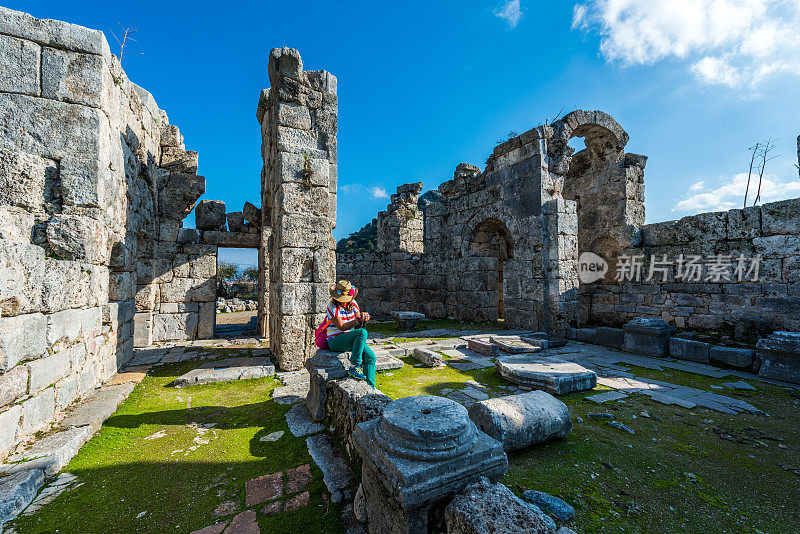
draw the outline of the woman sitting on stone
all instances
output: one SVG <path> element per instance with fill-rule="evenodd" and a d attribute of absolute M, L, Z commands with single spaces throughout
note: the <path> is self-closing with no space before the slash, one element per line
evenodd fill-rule
<path fill-rule="evenodd" d="M 350 376 L 359 380 L 366 380 L 371 387 L 375 389 L 376 356 L 370 347 L 366 343 L 368 335 L 364 326 L 370 319 L 369 313 L 361 312 L 355 298 L 359 290 L 348 281 L 342 280 L 330 288 L 331 301 L 327 308 L 326 320 L 330 322 L 326 332 L 329 349 L 338 352 L 351 351 L 351 361 L 352 366 L 349 371 Z M 363 360 L 363 371 L 360 369 Z"/>

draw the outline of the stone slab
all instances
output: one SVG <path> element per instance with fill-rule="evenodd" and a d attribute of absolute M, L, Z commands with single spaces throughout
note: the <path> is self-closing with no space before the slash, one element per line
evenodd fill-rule
<path fill-rule="evenodd" d="M 125 400 L 135 387 L 135 383 L 130 382 L 111 386 L 104 386 L 82 402 L 70 408 L 60 424 L 63 429 L 72 426 L 78 427 L 88 425 L 92 427 L 95 431 L 99 429 L 103 422 L 110 417 L 121 403 Z"/>
<path fill-rule="evenodd" d="M 39 469 L 26 469 L 5 477 L 0 478 L 0 526 L 16 517 L 27 505 L 33 501 L 40 488 L 44 485 L 45 480 L 45 476 L 43 471 Z"/>
<path fill-rule="evenodd" d="M 569 411 L 565 404 L 546 392 L 540 391 L 533 391 L 526 393 L 495 398 L 477 402 L 469 408 L 469 417 L 476 424 L 477 428 L 503 444 L 503 448 L 507 451 L 523 449 L 531 445 L 565 437 L 570 433 L 572 426 Z"/>
<path fill-rule="evenodd" d="M 682 360 L 704 363 L 710 363 L 709 351 L 711 346 L 707 343 L 676 337 L 672 337 L 669 341 L 669 353 L 671 357 Z"/>
<path fill-rule="evenodd" d="M 444 365 L 443 356 L 432 350 L 420 347 L 416 347 L 412 353 L 414 358 L 429 367 L 438 367 Z"/>
<path fill-rule="evenodd" d="M 294 404 L 305 401 L 309 390 L 309 377 L 308 373 L 301 373 L 301 374 L 286 376 L 282 379 L 285 385 L 274 389 L 272 395 L 272 399 L 279 404 Z"/>
<path fill-rule="evenodd" d="M 268 358 L 253 358 L 241 357 L 208 362 L 193 370 L 175 379 L 173 385 L 180 388 L 195 385 L 275 376 L 275 368 Z"/>
<path fill-rule="evenodd" d="M 540 390 L 556 395 L 592 389 L 597 385 L 597 376 L 595 372 L 575 363 L 551 357 L 541 357 L 529 355 L 519 355 L 498 358 L 495 367 L 500 376 L 518 385 Z"/>
<path fill-rule="evenodd" d="M 335 449 L 329 436 L 324 434 L 316 434 L 307 438 L 306 443 L 309 453 L 314 461 L 323 473 L 323 480 L 329 492 L 333 495 L 337 492 L 341 494 L 348 488 L 354 485 L 355 480 L 352 472 L 345 462 Z"/>
<path fill-rule="evenodd" d="M 21 470 L 38 469 L 42 471 L 47 478 L 53 476 L 59 471 L 77 454 L 79 450 L 93 435 L 94 429 L 90 426 L 82 426 L 55 433 L 45 437 L 24 450 L 9 457 L 8 462 L 20 462 L 12 468 L 10 472 L 16 472 Z"/>
<path fill-rule="evenodd" d="M 313 421 L 309 412 L 305 404 L 297 404 L 287 411 L 285 417 L 291 433 L 296 437 L 300 437 L 319 432 L 324 428 L 322 424 Z"/>
<path fill-rule="evenodd" d="M 403 368 L 404 362 L 386 351 L 378 350 L 373 350 L 376 356 L 376 371 L 386 371 Z"/>
<path fill-rule="evenodd" d="M 609 391 L 590 396 L 585 397 L 586 400 L 589 400 L 598 404 L 602 404 L 606 402 L 610 402 L 627 398 L 628 395 L 617 391 Z"/>
<path fill-rule="evenodd" d="M 710 360 L 719 364 L 729 367 L 740 369 L 748 370 L 752 369 L 755 358 L 755 350 L 740 348 L 715 346 L 710 349 L 709 354 Z"/>

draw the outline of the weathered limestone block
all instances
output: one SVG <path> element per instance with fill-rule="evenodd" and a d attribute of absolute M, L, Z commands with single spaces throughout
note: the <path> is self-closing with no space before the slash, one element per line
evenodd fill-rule
<path fill-rule="evenodd" d="M 195 209 L 196 228 L 200 230 L 217 230 L 225 225 L 226 221 L 225 214 L 225 202 L 217 200 L 201 200 L 197 205 Z"/>
<path fill-rule="evenodd" d="M 0 317 L 0 371 L 7 372 L 18 363 L 35 359 L 45 354 L 47 348 L 46 343 L 47 319 L 40 312 L 12 317 Z"/>
<path fill-rule="evenodd" d="M 15 443 L 22 415 L 22 407 L 19 403 L 10 407 L 4 411 L 0 411 L 0 458 L 4 458 L 9 451 L 10 447 Z"/>
<path fill-rule="evenodd" d="M 339 353 L 326 350 L 318 350 L 315 355 L 304 362 L 305 368 L 309 371 L 310 383 L 309 391 L 306 398 L 306 404 L 313 420 L 318 421 L 324 420 L 326 416 L 327 383 L 331 380 L 340 379 L 346 377 L 350 364 L 350 352 Z"/>
<path fill-rule="evenodd" d="M 591 343 L 596 343 L 596 330 L 593 328 L 576 328 L 575 331 L 576 339 L 580 341 Z"/>
<path fill-rule="evenodd" d="M 108 45 L 102 32 L 77 25 L 52 19 L 38 19 L 26 13 L 6 8 L 0 6 L 0 33 L 31 40 L 41 44 L 58 48 L 101 55 L 106 55 L 110 53 Z"/>
<path fill-rule="evenodd" d="M 4 374 L 0 374 L 0 409 L 14 402 L 27 393 L 28 381 L 29 374 L 26 366 L 22 365 L 18 365 Z M 0 449 L 2 449 L 2 443 L 0 443 Z"/>
<path fill-rule="evenodd" d="M 750 349 L 718 346 L 714 346 L 710 348 L 709 355 L 711 361 L 728 367 L 732 367 L 745 370 L 752 370 L 755 359 L 755 351 Z"/>
<path fill-rule="evenodd" d="M 43 248 L 33 245 L 0 240 L 0 312 L 3 316 L 16 315 L 38 311 L 41 305 L 42 287 L 44 275 L 45 255 Z"/>
<path fill-rule="evenodd" d="M 33 394 L 38 392 L 49 386 L 68 374 L 72 364 L 72 350 L 66 349 L 49 356 L 37 359 L 27 363 L 26 366 L 30 372 L 29 393 Z"/>
<path fill-rule="evenodd" d="M 178 314 L 153 314 L 152 322 L 153 326 L 152 335 L 154 341 L 163 341 L 193 339 L 196 337 L 198 316 L 196 313 L 180 313 Z"/>
<path fill-rule="evenodd" d="M 371 388 L 366 382 L 353 379 L 346 378 L 327 381 L 327 395 L 326 402 L 327 420 L 344 443 L 348 454 L 352 457 L 354 453 L 350 439 L 358 424 L 381 416 L 385 407 L 393 401 L 389 397 Z"/>
<path fill-rule="evenodd" d="M 54 160 L 5 147 L 0 147 L 0 204 L 4 205 L 13 206 L 35 211 L 44 211 L 47 204 L 53 205 L 57 193 L 53 189 L 59 180 L 58 164 Z"/>
<path fill-rule="evenodd" d="M 153 329 L 152 312 L 141 312 L 134 315 L 134 331 L 133 342 L 135 347 L 146 347 L 152 344 L 153 340 Z"/>
<path fill-rule="evenodd" d="M 556 395 L 592 389 L 597 385 L 597 377 L 596 373 L 577 364 L 552 357 L 541 357 L 528 354 L 508 356 L 498 358 L 495 363 L 495 369 L 503 378 L 521 386 L 544 391 Z"/>
<path fill-rule="evenodd" d="M 171 172 L 164 188 L 160 190 L 159 203 L 159 212 L 162 217 L 167 219 L 182 220 L 192 211 L 198 198 L 205 192 L 205 181 L 204 177 L 193 174 L 189 174 L 181 172 Z"/>
<path fill-rule="evenodd" d="M 636 318 L 622 326 L 625 333 L 625 337 L 623 349 L 630 352 L 654 356 L 662 357 L 667 355 L 669 350 L 669 339 L 675 329 L 664 321 L 660 319 L 646 318 Z"/>
<path fill-rule="evenodd" d="M 566 437 L 573 428 L 568 409 L 564 403 L 544 391 L 533 391 L 526 393 L 489 399 L 477 402 L 469 408 L 470 419 L 476 424 L 477 428 L 503 444 L 504 450 L 509 451 L 522 449 L 534 444 Z"/>
<path fill-rule="evenodd" d="M 556 523 L 537 507 L 520 499 L 503 484 L 493 484 L 484 476 L 470 485 L 460 494 L 456 496 L 446 508 L 444 516 L 448 534 L 514 534 L 522 532 L 533 534 L 556 534 Z"/>
<path fill-rule="evenodd" d="M 52 216 L 47 226 L 47 237 L 48 243 L 53 252 L 58 258 L 97 264 L 106 263 L 109 251 L 107 230 L 104 224 L 92 218 L 78 215 L 66 215 L 60 214 Z"/>
<path fill-rule="evenodd" d="M 246 230 L 245 226 L 244 219 L 242 212 L 230 212 L 226 214 L 226 217 L 229 231 L 234 232 L 245 232 Z"/>
<path fill-rule="evenodd" d="M 197 174 L 198 166 L 199 157 L 197 151 L 187 151 L 179 147 L 163 146 L 162 155 L 160 167 L 168 170 L 192 174 Z"/>
<path fill-rule="evenodd" d="M 790 234 L 795 235 L 800 234 L 800 198 L 782 201 L 765 204 L 761 206 L 762 217 L 763 235 L 766 236 L 784 234 Z"/>
<path fill-rule="evenodd" d="M 257 208 L 256 206 L 249 202 L 245 202 L 242 213 L 244 218 L 255 226 L 260 228 L 262 224 L 261 208 Z"/>
<path fill-rule="evenodd" d="M 216 307 L 214 302 L 206 302 L 200 304 L 198 316 L 197 335 L 197 339 L 208 339 L 213 338 L 215 334 L 216 314 Z"/>
<path fill-rule="evenodd" d="M 595 329 L 596 335 L 596 343 L 605 346 L 615 348 L 622 348 L 624 341 L 624 330 L 619 328 L 603 327 L 599 327 Z"/>
<path fill-rule="evenodd" d="M 22 416 L 21 433 L 28 434 L 36 432 L 41 429 L 50 421 L 54 414 L 55 408 L 55 389 L 51 387 L 40 392 L 22 403 Z"/>
<path fill-rule="evenodd" d="M 443 356 L 434 351 L 418 347 L 414 349 L 413 354 L 414 358 L 429 367 L 439 367 L 444 365 Z"/>
<path fill-rule="evenodd" d="M 0 79 L 0 91 L 5 92 L 26 94 L 36 96 L 40 95 L 40 75 L 41 47 L 37 44 L 28 40 L 20 39 L 6 35 L 0 35 L 0 71 L 3 75 Z"/>
<path fill-rule="evenodd" d="M 103 96 L 104 84 L 112 83 L 102 57 L 97 55 L 74 52 L 45 47 L 42 51 L 42 97 L 99 108 L 103 103 Z"/>
<path fill-rule="evenodd" d="M 758 376 L 800 384 L 800 333 L 779 331 L 766 338 L 760 339 L 757 343 L 757 351 L 762 361 Z"/>
<path fill-rule="evenodd" d="M 709 353 L 710 344 L 698 341 L 676 337 L 669 338 L 669 354 L 671 357 L 683 360 L 705 363 L 710 363 Z"/>
<path fill-rule="evenodd" d="M 160 137 L 161 146 L 183 148 L 184 144 L 184 139 L 177 126 L 168 124 L 163 124 L 161 128 Z"/>
<path fill-rule="evenodd" d="M 248 233 L 221 231 L 213 231 L 207 230 L 202 233 L 202 242 L 205 244 L 233 248 L 259 248 L 261 241 L 260 235 L 256 233 Z"/>
<path fill-rule="evenodd" d="M 355 448 L 362 460 L 362 483 L 365 499 L 368 528 L 371 533 L 427 533 L 429 510 L 436 502 L 462 490 L 482 475 L 496 482 L 508 468 L 508 461 L 500 443 L 479 431 L 468 417 L 466 408 L 446 398 L 423 395 L 397 400 L 386 406 L 381 417 L 357 425 L 353 438 Z"/>

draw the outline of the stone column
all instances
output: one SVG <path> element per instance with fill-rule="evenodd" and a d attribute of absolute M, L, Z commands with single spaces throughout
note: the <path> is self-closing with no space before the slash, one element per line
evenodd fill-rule
<path fill-rule="evenodd" d="M 578 282 L 577 271 L 578 247 L 576 202 L 557 197 L 544 203 L 542 207 L 542 226 L 544 247 L 542 258 L 546 281 L 545 286 L 545 300 L 543 304 L 543 319 L 545 330 L 552 335 L 563 336 L 567 326 L 577 321 L 577 300 Z"/>
<path fill-rule="evenodd" d="M 314 354 L 313 330 L 322 321 L 325 308 L 329 300 L 328 288 L 335 275 L 335 243 L 332 236 L 336 218 L 337 148 L 336 143 L 337 119 L 336 77 L 324 71 L 303 71 L 301 58 L 297 50 L 285 48 L 271 50 L 268 67 L 271 89 L 262 93 L 257 113 L 262 129 L 262 154 L 264 161 L 262 177 L 262 216 L 268 216 L 272 234 L 266 246 L 262 243 L 262 265 L 269 261 L 269 295 L 268 318 L 270 346 L 280 367 L 286 370 L 300 370 L 305 359 Z"/>
<path fill-rule="evenodd" d="M 423 186 L 422 182 L 399 185 L 396 194 L 392 195 L 391 202 L 385 211 L 379 213 L 377 219 L 377 233 L 378 249 L 382 252 L 404 252 L 412 254 L 422 253 L 424 246 L 423 241 L 424 219 L 422 211 L 418 207 L 418 198 Z"/>
<path fill-rule="evenodd" d="M 386 406 L 381 417 L 358 424 L 352 437 L 355 448 L 362 460 L 362 481 L 368 527 L 370 534 L 423 534 L 428 532 L 428 511 L 438 502 L 462 490 L 483 475 L 496 483 L 508 468 L 508 461 L 500 443 L 477 429 L 464 407 L 454 401 L 441 397 L 424 395 L 399 399 Z"/>

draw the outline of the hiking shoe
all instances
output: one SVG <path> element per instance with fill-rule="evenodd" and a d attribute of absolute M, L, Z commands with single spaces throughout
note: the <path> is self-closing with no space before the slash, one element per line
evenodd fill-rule
<path fill-rule="evenodd" d="M 352 377 L 358 380 L 366 380 L 366 376 L 363 373 L 360 368 L 354 366 L 349 369 L 348 374 Z"/>

